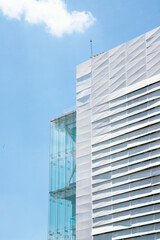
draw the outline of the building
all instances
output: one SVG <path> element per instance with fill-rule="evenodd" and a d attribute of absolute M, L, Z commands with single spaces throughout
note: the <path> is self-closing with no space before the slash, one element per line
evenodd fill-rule
<path fill-rule="evenodd" d="M 95 56 L 77 67 L 77 94 L 76 111 L 51 121 L 50 193 L 49 240 L 147 240 L 160 240 L 160 27 L 139 37 L 108 51 Z M 76 177 L 75 174 L 75 160 L 76 162 Z"/>
<path fill-rule="evenodd" d="M 77 154 L 76 161 L 77 165 L 76 196 L 76 240 L 151 240 L 160 239 L 160 125 L 160 27 L 139 37 L 108 51 L 93 57 L 88 61 L 81 64 L 77 67 L 77 137 L 76 150 Z"/>
<path fill-rule="evenodd" d="M 50 151 L 50 183 L 49 206 L 49 227 L 48 240 L 75 240 L 76 232 L 76 176 L 75 172 L 76 166 L 76 157 L 75 153 L 76 143 L 76 115 L 75 111 L 70 113 L 62 116 L 51 121 Z"/>

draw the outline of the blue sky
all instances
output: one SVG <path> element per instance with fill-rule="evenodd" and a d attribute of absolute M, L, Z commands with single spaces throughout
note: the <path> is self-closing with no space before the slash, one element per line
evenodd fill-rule
<path fill-rule="evenodd" d="M 48 210 L 49 170 L 49 149 L 50 119 L 63 114 L 65 109 L 75 106 L 76 92 L 75 93 L 76 81 L 76 65 L 89 59 L 90 55 L 90 39 L 93 39 L 93 55 L 110 49 L 157 27 L 160 25 L 160 0 L 154 0 L 83 0 L 79 1 L 71 0 L 66 0 L 68 12 L 75 10 L 80 12 L 84 10 L 92 12 L 92 19 L 87 18 L 85 23 L 93 19 L 92 25 L 86 27 L 82 24 L 83 33 L 78 32 L 78 25 L 68 34 L 66 29 L 60 32 L 49 26 L 47 31 L 45 20 L 42 24 L 25 21 L 24 12 L 19 20 L 15 18 L 8 18 L 7 13 L 4 17 L 4 8 L 3 3 L 7 0 L 0 0 L 0 44 L 0 107 L 1 111 L 0 124 L 1 128 L 0 141 L 0 157 L 1 163 L 0 186 L 0 240 L 47 240 Z M 18 0 L 14 0 L 18 5 Z"/>

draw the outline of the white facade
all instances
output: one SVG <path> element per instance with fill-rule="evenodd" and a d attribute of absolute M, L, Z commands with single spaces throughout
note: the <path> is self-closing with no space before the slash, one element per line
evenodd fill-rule
<path fill-rule="evenodd" d="M 76 195 L 77 215 L 76 226 L 77 240 L 120 240 L 124 239 L 129 240 L 151 240 L 160 239 L 160 125 L 160 27 L 156 29 L 111 50 L 93 57 L 88 61 L 78 66 L 77 71 L 77 142 L 76 147 L 77 155 L 76 159 L 77 165 L 77 186 Z"/>
<path fill-rule="evenodd" d="M 91 234 L 92 226 L 92 193 L 91 189 L 92 183 L 92 174 L 91 167 L 92 163 L 91 154 L 91 105 L 90 101 L 91 93 L 91 66 L 90 61 L 80 65 L 77 75 L 78 79 L 77 80 L 77 105 L 78 113 L 76 116 L 76 121 L 77 135 L 78 139 L 76 139 L 76 239 L 91 240 L 92 238 Z"/>

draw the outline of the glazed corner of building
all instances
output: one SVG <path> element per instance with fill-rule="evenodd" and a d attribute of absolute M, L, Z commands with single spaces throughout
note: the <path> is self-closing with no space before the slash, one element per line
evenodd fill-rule
<path fill-rule="evenodd" d="M 160 208 L 160 188 L 159 184 L 160 166 L 160 114 L 160 27 L 157 28 L 115 48 L 92 57 L 88 61 L 84 62 L 77 66 L 77 105 L 76 112 L 77 116 L 76 121 L 77 128 L 76 159 L 77 164 L 76 177 L 78 185 L 76 189 L 76 209 L 77 213 L 76 228 L 76 240 L 120 240 L 124 239 L 129 240 L 151 240 L 160 239 L 160 215 L 158 215 Z"/>
<path fill-rule="evenodd" d="M 49 219 L 48 236 L 48 240 L 58 240 L 62 239 L 67 240 L 69 239 L 74 240 L 76 239 L 76 112 L 72 111 L 51 120 L 50 139 L 50 176 L 49 199 Z"/>

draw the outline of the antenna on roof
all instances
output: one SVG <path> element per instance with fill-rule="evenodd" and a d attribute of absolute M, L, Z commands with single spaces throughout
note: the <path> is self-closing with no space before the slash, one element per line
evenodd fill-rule
<path fill-rule="evenodd" d="M 93 51 L 92 44 L 92 40 L 90 40 L 91 53 L 91 58 L 93 55 Z"/>

